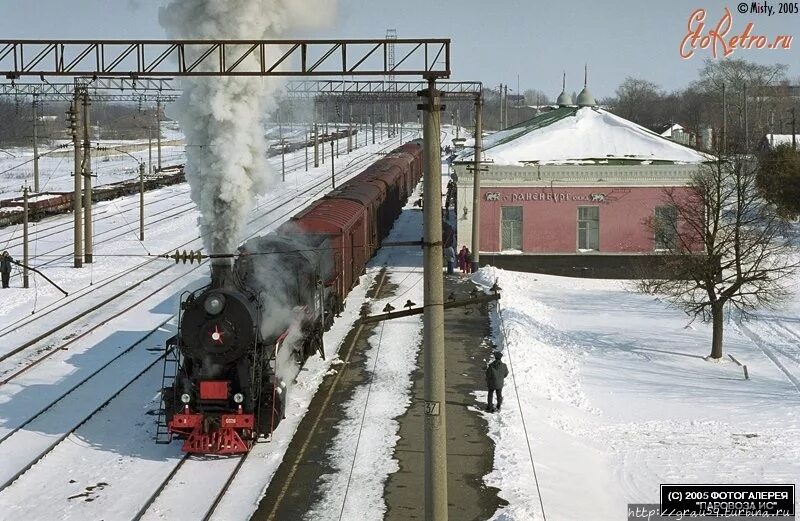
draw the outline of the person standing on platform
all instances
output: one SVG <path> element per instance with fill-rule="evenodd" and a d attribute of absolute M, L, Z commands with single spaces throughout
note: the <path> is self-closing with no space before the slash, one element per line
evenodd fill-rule
<path fill-rule="evenodd" d="M 466 246 L 462 246 L 462 248 L 458 254 L 458 265 L 460 270 L 462 274 L 466 274 L 466 253 L 467 249 Z"/>
<path fill-rule="evenodd" d="M 451 276 L 454 272 L 454 266 L 456 261 L 456 257 L 455 252 L 452 246 L 449 245 L 445 248 L 444 253 L 447 269 L 447 274 Z"/>
<path fill-rule="evenodd" d="M 465 265 L 466 273 L 468 274 L 472 273 L 472 269 L 473 255 L 471 251 L 468 248 L 464 247 L 466 248 L 465 255 Z"/>
<path fill-rule="evenodd" d="M 3 251 L 0 257 L 0 274 L 2 281 L 2 288 L 9 288 L 9 284 L 11 271 L 12 262 L 13 260 L 10 255 L 7 251 Z"/>
<path fill-rule="evenodd" d="M 508 368 L 501 360 L 502 356 L 502 352 L 495 350 L 494 355 L 495 360 L 489 364 L 486 370 L 486 380 L 488 391 L 488 400 L 486 410 L 489 412 L 500 411 L 503 399 L 502 394 L 502 390 L 505 378 L 508 374 Z M 495 409 L 493 405 L 493 393 L 496 394 L 497 407 Z"/>

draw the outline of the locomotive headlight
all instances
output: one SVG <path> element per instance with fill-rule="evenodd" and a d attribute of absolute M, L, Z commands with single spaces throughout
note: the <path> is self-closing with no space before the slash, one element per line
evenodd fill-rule
<path fill-rule="evenodd" d="M 244 398 L 243 394 L 241 393 L 236 393 L 233 398 L 235 403 L 237 403 L 238 404 L 243 402 Z"/>
<path fill-rule="evenodd" d="M 222 312 L 225 302 L 225 297 L 221 294 L 212 294 L 206 298 L 204 304 L 204 308 L 206 312 L 212 315 L 216 315 Z"/>
<path fill-rule="evenodd" d="M 180 398 L 182 403 L 186 404 L 190 403 L 191 399 L 191 396 L 187 393 L 183 393 Z"/>

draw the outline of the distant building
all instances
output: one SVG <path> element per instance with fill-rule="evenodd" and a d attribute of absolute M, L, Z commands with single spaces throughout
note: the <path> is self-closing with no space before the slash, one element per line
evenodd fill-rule
<path fill-rule="evenodd" d="M 764 151 L 773 149 L 781 145 L 787 145 L 791 146 L 794 142 L 795 149 L 800 151 L 800 135 L 795 135 L 793 140 L 793 134 L 768 134 L 764 136 L 759 144 L 759 149 Z"/>
<path fill-rule="evenodd" d="M 631 268 L 666 247 L 646 226 L 648 220 L 675 211 L 665 206 L 664 188 L 682 189 L 710 157 L 692 148 L 680 144 L 598 107 L 585 87 L 575 100 L 563 91 L 558 100 L 558 107 L 508 129 L 491 134 L 483 141 L 485 169 L 481 174 L 480 213 L 481 262 L 517 270 L 547 272 L 572 275 L 622 277 L 631 275 Z M 458 178 L 458 242 L 471 248 L 473 200 L 472 150 L 468 149 L 452 163 Z"/>

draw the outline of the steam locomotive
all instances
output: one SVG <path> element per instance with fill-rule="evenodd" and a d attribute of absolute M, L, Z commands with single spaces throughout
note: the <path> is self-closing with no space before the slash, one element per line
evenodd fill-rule
<path fill-rule="evenodd" d="M 214 260 L 210 284 L 181 298 L 178 334 L 167 342 L 162 389 L 163 418 L 159 418 L 159 432 L 165 432 L 167 442 L 176 437 L 184 440 L 182 451 L 216 455 L 246 453 L 258 439 L 270 436 L 284 416 L 288 390 L 305 360 L 317 353 L 324 358 L 323 335 L 343 307 L 344 300 L 391 227 L 422 175 L 421 141 L 404 144 L 290 219 L 274 233 L 249 240 L 240 247 L 234 264 Z"/>

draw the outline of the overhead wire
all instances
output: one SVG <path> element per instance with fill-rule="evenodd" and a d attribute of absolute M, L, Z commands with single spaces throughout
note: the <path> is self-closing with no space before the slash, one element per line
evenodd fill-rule
<path fill-rule="evenodd" d="M 533 453 L 525 421 L 525 416 L 522 407 L 513 367 L 511 352 L 507 343 L 506 328 L 501 308 L 499 299 L 496 303 L 496 310 L 498 318 L 500 322 L 500 330 L 503 342 L 503 350 L 507 356 L 508 363 L 512 378 L 512 383 L 516 397 L 517 405 L 520 414 L 522 427 L 525 438 L 538 496 L 541 510 L 544 521 L 546 521 L 546 516 L 539 482 L 536 470 Z"/>
<path fill-rule="evenodd" d="M 365 401 L 363 410 L 352 461 L 345 490 L 341 508 L 338 520 L 341 521 L 346 504 L 347 496 L 351 483 L 355 464 L 358 450 L 362 434 L 368 405 L 372 387 L 375 377 L 375 373 L 382 343 L 382 339 L 385 325 L 385 322 L 382 322 L 377 348 L 370 379 L 367 390 L 367 395 Z"/>

